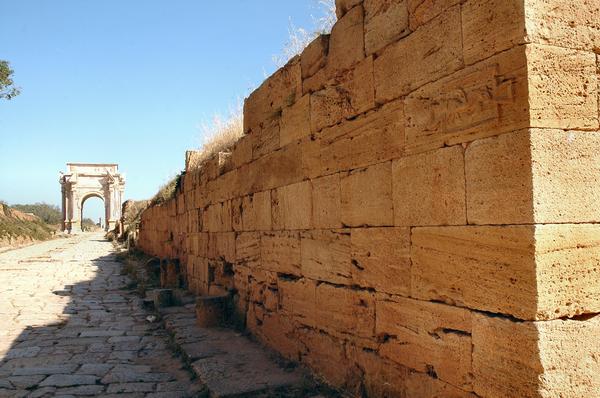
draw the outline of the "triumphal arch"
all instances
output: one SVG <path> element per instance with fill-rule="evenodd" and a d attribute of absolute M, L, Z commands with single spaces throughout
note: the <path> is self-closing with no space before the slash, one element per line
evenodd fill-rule
<path fill-rule="evenodd" d="M 125 183 L 125 177 L 119 173 L 117 164 L 71 163 L 67 163 L 67 173 L 61 173 L 60 178 L 62 197 L 63 231 L 71 233 L 81 232 L 82 213 L 84 202 L 91 197 L 97 197 L 103 200 L 105 208 L 105 227 L 107 231 L 113 229 L 121 216 L 121 206 Z"/>

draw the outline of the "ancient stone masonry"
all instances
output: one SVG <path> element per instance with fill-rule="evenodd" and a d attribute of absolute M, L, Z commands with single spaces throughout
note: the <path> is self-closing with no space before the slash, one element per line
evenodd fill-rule
<path fill-rule="evenodd" d="M 238 315 L 253 334 L 284 355 L 307 365 L 333 385 L 370 396 L 447 397 L 600 397 L 600 205 L 600 135 L 598 101 L 598 50 L 600 46 L 600 2 L 593 0 L 337 0 L 339 19 L 330 35 L 320 37 L 266 81 L 244 103 L 244 134 L 231 153 L 217 155 L 197 170 L 188 169 L 176 199 L 143 212 L 139 245 L 148 253 L 180 260 L 189 289 L 202 296 L 233 292 Z"/>
<path fill-rule="evenodd" d="M 105 230 L 109 231 L 115 228 L 121 216 L 121 205 L 125 184 L 125 177 L 118 172 L 118 164 L 67 163 L 68 173 L 61 173 L 59 181 L 61 185 L 63 222 L 62 230 L 71 233 L 81 232 L 81 226 L 83 206 L 86 200 L 91 197 L 97 197 L 103 200 L 105 208 Z"/>

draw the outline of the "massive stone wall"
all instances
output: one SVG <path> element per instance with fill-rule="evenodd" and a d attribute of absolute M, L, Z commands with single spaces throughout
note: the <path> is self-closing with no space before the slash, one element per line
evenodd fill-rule
<path fill-rule="evenodd" d="M 234 290 L 236 307 L 247 328 L 269 346 L 311 367 L 331 384 L 371 396 L 443 397 L 600 397 L 600 316 L 600 205 L 600 139 L 598 116 L 597 52 L 600 47 L 600 2 L 593 0 L 338 0 L 338 20 L 330 36 L 322 36 L 262 84 L 244 103 L 245 135 L 230 153 L 217 155 L 198 170 L 188 170 L 176 199 L 144 211 L 139 245 L 157 256 L 181 258 L 190 290 L 206 296 Z"/>

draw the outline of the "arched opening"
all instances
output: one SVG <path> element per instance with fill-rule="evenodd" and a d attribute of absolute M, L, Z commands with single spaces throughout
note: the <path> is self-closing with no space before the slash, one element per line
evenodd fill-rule
<path fill-rule="evenodd" d="M 80 221 L 81 219 L 81 230 L 85 232 L 98 231 L 104 228 L 106 215 L 104 199 L 100 194 L 93 193 L 86 196 L 82 199 Z"/>

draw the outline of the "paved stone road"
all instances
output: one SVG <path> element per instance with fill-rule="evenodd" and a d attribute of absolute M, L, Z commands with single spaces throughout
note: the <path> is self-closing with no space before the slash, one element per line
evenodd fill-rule
<path fill-rule="evenodd" d="M 166 334 L 157 324 L 146 321 L 147 314 L 141 307 L 141 300 L 125 288 L 128 278 L 120 274 L 122 265 L 117 262 L 110 243 L 102 239 L 102 234 L 85 234 L 71 238 L 52 241 L 0 254 L 0 397 L 112 396 L 125 397 L 196 397 L 199 385 L 190 380 L 190 374 L 182 368 L 183 364 L 168 351 Z"/>

